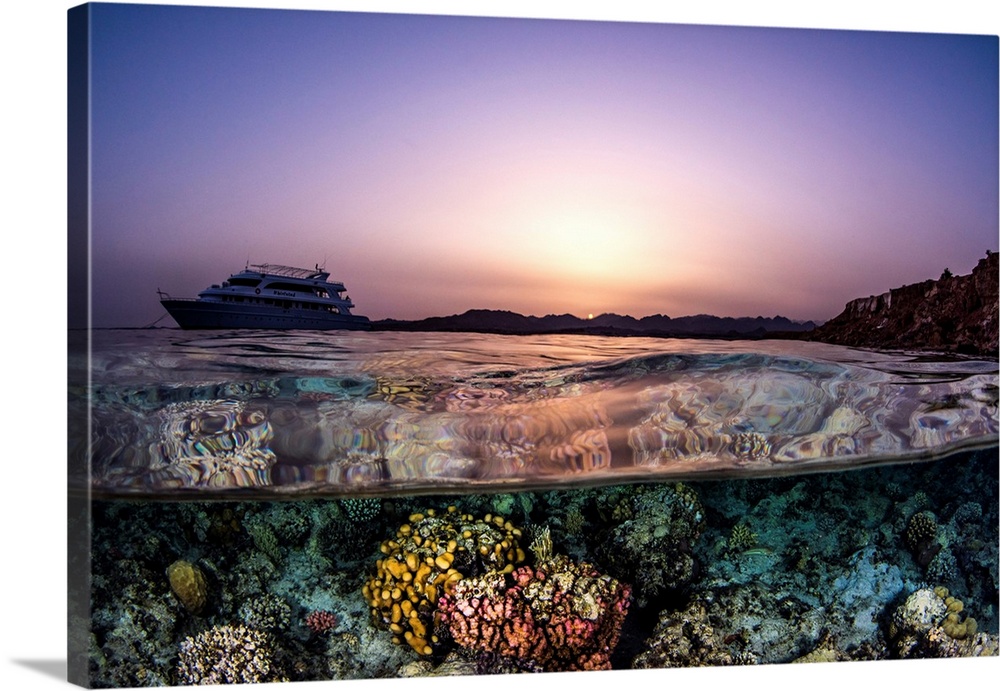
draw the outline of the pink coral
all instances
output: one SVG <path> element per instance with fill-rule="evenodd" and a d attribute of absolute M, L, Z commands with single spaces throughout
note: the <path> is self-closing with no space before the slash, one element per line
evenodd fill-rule
<path fill-rule="evenodd" d="M 511 574 L 509 579 L 495 573 L 459 581 L 452 594 L 441 597 L 438 603 L 440 618 L 457 644 L 475 652 L 492 654 L 547 671 L 609 669 L 611 654 L 618 641 L 630 600 L 631 587 L 599 572 L 590 564 L 577 564 L 562 556 L 558 556 L 535 567 L 521 567 Z"/>
<path fill-rule="evenodd" d="M 313 633 L 320 634 L 332 629 L 337 625 L 337 619 L 333 613 L 325 610 L 317 610 L 308 614 L 305 619 L 305 624 Z"/>

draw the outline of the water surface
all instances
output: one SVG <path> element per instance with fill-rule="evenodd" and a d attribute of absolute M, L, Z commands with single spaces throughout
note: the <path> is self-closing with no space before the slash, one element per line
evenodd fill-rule
<path fill-rule="evenodd" d="M 181 330 L 94 330 L 90 371 L 91 475 L 70 478 L 103 496 L 293 496 L 500 490 L 679 478 L 768 476 L 936 459 L 959 450 L 995 446 L 998 434 L 998 363 L 933 354 L 883 353 L 798 341 L 737 341 L 576 336 L 512 336 L 454 333 L 185 331 Z M 87 390 L 71 391 L 71 403 L 87 401 Z"/>

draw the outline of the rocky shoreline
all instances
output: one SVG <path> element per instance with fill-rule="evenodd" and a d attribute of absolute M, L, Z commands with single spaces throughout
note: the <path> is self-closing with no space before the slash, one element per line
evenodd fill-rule
<path fill-rule="evenodd" d="M 883 349 L 928 350 L 976 356 L 996 356 L 998 352 L 998 258 L 997 252 L 988 252 L 969 275 L 953 276 L 947 271 L 937 280 L 929 280 L 896 288 L 884 293 L 850 301 L 841 314 L 803 336 L 807 339 L 854 347 Z"/>

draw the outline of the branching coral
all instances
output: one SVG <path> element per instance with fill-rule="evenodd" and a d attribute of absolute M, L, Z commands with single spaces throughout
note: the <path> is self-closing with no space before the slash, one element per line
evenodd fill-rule
<path fill-rule="evenodd" d="M 282 557 L 281 549 L 279 545 L 278 540 L 270 526 L 265 523 L 254 523 L 249 526 L 249 531 L 258 550 L 265 554 L 274 564 L 279 564 Z"/>
<path fill-rule="evenodd" d="M 733 527 L 728 542 L 728 546 L 732 549 L 738 551 L 742 551 L 750 548 L 756 545 L 758 536 L 744 523 L 739 523 Z"/>
<path fill-rule="evenodd" d="M 540 563 L 551 559 L 553 555 L 553 547 L 550 529 L 546 526 L 535 531 L 532 542 L 530 543 L 529 548 L 535 556 L 536 562 Z"/>
<path fill-rule="evenodd" d="M 253 683 L 284 680 L 275 664 L 275 656 L 271 641 L 267 634 L 242 626 L 226 626 L 214 627 L 195 636 L 186 638 L 180 645 L 177 672 L 179 684 Z"/>
<path fill-rule="evenodd" d="M 331 612 L 324 610 L 318 610 L 309 613 L 304 620 L 306 625 L 314 634 L 322 634 L 332 629 L 336 626 L 337 622 L 336 616 Z"/>
<path fill-rule="evenodd" d="M 282 598 L 270 593 L 264 593 L 244 601 L 239 608 L 238 614 L 243 623 L 252 628 L 264 631 L 274 631 L 287 628 L 291 620 L 291 609 L 288 603 Z"/>

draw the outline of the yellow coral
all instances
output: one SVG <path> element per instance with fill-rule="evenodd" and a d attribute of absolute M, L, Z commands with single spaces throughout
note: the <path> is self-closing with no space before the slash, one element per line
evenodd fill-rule
<path fill-rule="evenodd" d="M 535 532 L 535 537 L 530 544 L 529 549 L 534 553 L 536 563 L 542 563 L 552 558 L 553 554 L 553 545 L 549 528 L 546 526 Z"/>
<path fill-rule="evenodd" d="M 363 585 L 362 593 L 370 607 L 374 623 L 391 631 L 395 643 L 408 645 L 421 655 L 430 655 L 438 639 L 432 634 L 438 598 L 449 593 L 467 573 L 479 573 L 490 570 L 510 573 L 515 565 L 524 562 L 526 555 L 518 543 L 523 533 L 503 517 L 489 514 L 479 521 L 469 514 L 461 514 L 451 505 L 441 516 L 432 509 L 409 516 L 409 522 L 401 526 L 394 537 L 384 541 L 380 548 L 383 558 L 376 561 L 376 574 Z"/>
<path fill-rule="evenodd" d="M 954 639 L 959 640 L 975 636 L 978 629 L 977 621 L 972 617 L 967 616 L 965 620 L 961 619 L 960 613 L 964 611 L 964 603 L 956 598 L 948 595 L 948 590 L 943 587 L 935 588 L 935 593 L 944 600 L 948 612 L 941 625 L 946 635 Z"/>
<path fill-rule="evenodd" d="M 193 614 L 198 614 L 203 610 L 207 600 L 207 584 L 203 573 L 196 565 L 184 560 L 177 560 L 169 566 L 166 573 L 170 584 L 171 589 L 180 602 Z"/>
<path fill-rule="evenodd" d="M 747 524 L 739 523 L 733 527 L 728 543 L 729 547 L 735 550 L 746 550 L 757 544 L 757 534 L 751 531 Z"/>

